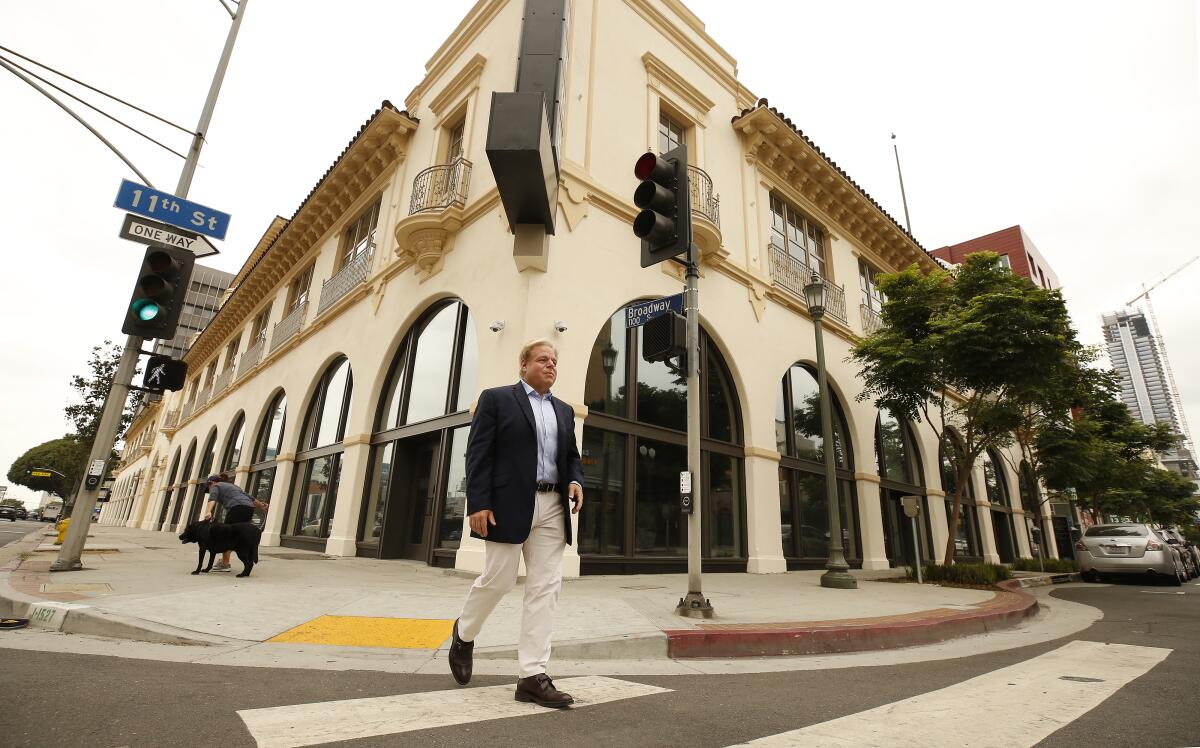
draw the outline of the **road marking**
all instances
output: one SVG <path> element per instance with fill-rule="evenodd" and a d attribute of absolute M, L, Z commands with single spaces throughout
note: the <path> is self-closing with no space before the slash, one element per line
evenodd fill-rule
<path fill-rule="evenodd" d="M 951 686 L 852 715 L 742 744 L 747 746 L 780 748 L 786 746 L 901 746 L 958 745 L 1006 747 L 1032 746 L 1091 710 L 1128 683 L 1149 671 L 1171 653 L 1170 649 L 1080 641 L 1074 641 L 1058 649 L 1020 663 L 984 674 Z M 996 719 L 997 714 L 1020 715 L 1017 719 Z"/>
<path fill-rule="evenodd" d="M 323 615 L 275 636 L 267 641 L 277 643 L 304 643 L 344 646 L 429 649 L 436 649 L 451 636 L 454 621 L 450 619 L 418 619 L 354 616 L 337 616 Z"/>
<path fill-rule="evenodd" d="M 1183 591 L 1157 591 L 1141 590 L 1142 593 L 1149 594 L 1158 594 L 1179 595 L 1183 595 L 1187 593 Z"/>
<path fill-rule="evenodd" d="M 458 689 L 237 711 L 260 748 L 290 748 L 505 718 L 546 714 L 558 711 L 513 700 L 514 685 Z M 575 698 L 574 709 L 613 701 L 670 692 L 664 688 L 599 676 L 586 676 L 556 680 L 555 685 Z"/>

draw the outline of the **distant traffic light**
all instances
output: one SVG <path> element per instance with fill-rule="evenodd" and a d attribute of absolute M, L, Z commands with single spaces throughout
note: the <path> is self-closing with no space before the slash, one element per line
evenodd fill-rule
<path fill-rule="evenodd" d="M 634 218 L 633 231 L 642 240 L 641 265 L 647 267 L 687 252 L 692 242 L 692 233 L 686 144 L 660 155 L 650 152 L 645 153 L 635 162 L 634 175 L 641 181 L 634 193 L 634 203 L 642 211 Z"/>
<path fill-rule="evenodd" d="M 158 246 L 147 247 L 136 286 L 130 301 L 122 331 L 126 334 L 151 339 L 169 339 L 174 337 L 196 257 L 190 251 Z"/>

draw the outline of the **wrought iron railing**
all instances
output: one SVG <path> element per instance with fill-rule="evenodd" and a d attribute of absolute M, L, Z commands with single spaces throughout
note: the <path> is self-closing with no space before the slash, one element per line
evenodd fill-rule
<path fill-rule="evenodd" d="M 881 328 L 883 324 L 882 318 L 878 311 L 873 309 L 864 303 L 860 303 L 860 318 L 862 323 L 863 331 L 868 335 L 872 334 Z"/>
<path fill-rule="evenodd" d="M 194 402 L 189 402 L 184 405 L 180 411 L 179 422 L 184 422 L 189 419 L 195 408 Z"/>
<path fill-rule="evenodd" d="M 352 290 L 363 283 L 368 276 L 374 248 L 370 248 L 353 259 L 344 267 L 323 283 L 317 314 L 320 314 Z"/>
<path fill-rule="evenodd" d="M 774 282 L 801 298 L 805 299 L 803 288 L 810 282 L 812 271 L 801 260 L 789 254 L 784 248 L 774 245 L 769 245 L 771 260 L 771 277 Z M 826 290 L 826 314 L 834 317 L 843 322 L 847 322 L 845 292 L 843 287 L 830 283 L 827 279 L 823 279 Z"/>
<path fill-rule="evenodd" d="M 302 327 L 307 310 L 307 301 L 304 301 L 287 314 L 273 329 L 270 351 L 274 352 L 285 342 L 296 334 Z"/>
<path fill-rule="evenodd" d="M 180 418 L 180 410 L 171 410 L 165 415 L 162 428 L 167 429 L 175 428 L 179 422 Z"/>
<path fill-rule="evenodd" d="M 710 176 L 697 166 L 688 165 L 691 211 L 695 214 L 699 214 L 718 227 L 720 227 L 719 208 L 719 197 L 715 194 Z"/>
<path fill-rule="evenodd" d="M 221 392 L 232 382 L 235 371 L 233 367 L 229 365 L 214 381 L 212 392 L 213 397 Z"/>
<path fill-rule="evenodd" d="M 266 334 L 264 330 L 263 332 L 255 342 L 241 355 L 238 365 L 236 378 L 240 380 L 260 361 L 266 340 Z"/>
<path fill-rule="evenodd" d="M 472 166 L 471 162 L 463 158 L 459 158 L 448 164 L 439 165 L 428 168 L 419 173 L 414 181 L 409 214 L 414 214 L 422 212 L 443 210 L 454 205 L 461 207 L 465 206 Z"/>

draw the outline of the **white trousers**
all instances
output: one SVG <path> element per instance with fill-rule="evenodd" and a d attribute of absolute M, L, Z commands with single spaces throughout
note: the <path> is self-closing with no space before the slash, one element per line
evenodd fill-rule
<path fill-rule="evenodd" d="M 564 529 L 564 512 L 558 492 L 536 493 L 533 519 L 530 533 L 523 545 L 486 541 L 483 571 L 471 586 L 458 623 L 459 637 L 464 641 L 474 641 L 488 617 L 502 597 L 514 587 L 517 579 L 520 557 L 524 557 L 526 570 L 521 629 L 518 647 L 519 677 L 524 678 L 545 672 L 551 652 L 551 640 L 561 581 L 562 556 L 565 548 Z"/>

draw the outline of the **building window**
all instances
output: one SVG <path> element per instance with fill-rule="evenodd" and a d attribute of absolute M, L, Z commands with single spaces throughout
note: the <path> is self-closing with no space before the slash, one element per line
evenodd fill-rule
<path fill-rule="evenodd" d="M 211 431 L 201 455 L 199 469 L 193 477 L 200 482 L 195 486 L 187 516 L 187 522 L 195 521 L 199 519 L 206 500 L 204 479 L 211 474 L 214 465 L 217 433 L 215 426 Z"/>
<path fill-rule="evenodd" d="M 181 455 L 181 450 L 177 449 L 171 463 L 171 465 L 165 485 L 164 495 L 162 501 L 157 522 L 152 529 L 157 530 L 161 529 L 166 520 L 172 498 L 177 489 L 175 483 Z"/>
<path fill-rule="evenodd" d="M 239 464 L 243 445 L 245 417 L 243 413 L 239 412 L 229 432 L 229 436 L 220 465 L 222 472 L 227 472 L 232 476 Z"/>
<path fill-rule="evenodd" d="M 770 204 L 772 215 L 772 228 L 771 241 L 772 245 L 786 250 L 790 256 L 798 260 L 809 269 L 816 272 L 823 278 L 828 278 L 826 266 L 825 232 L 810 219 L 773 192 L 770 196 Z"/>
<path fill-rule="evenodd" d="M 879 290 L 877 278 L 880 272 L 866 262 L 859 260 L 859 271 L 861 303 L 869 311 L 877 315 L 882 314 L 882 305 L 886 300 L 886 296 Z"/>
<path fill-rule="evenodd" d="M 207 365 L 204 381 L 204 387 L 206 388 L 211 387 L 216 376 L 217 362 L 216 358 Z"/>
<path fill-rule="evenodd" d="M 949 523 L 952 513 L 952 501 L 956 500 L 962 505 L 958 523 L 954 530 L 956 559 L 983 560 L 979 537 L 977 516 L 975 511 L 973 482 L 969 477 L 964 491 L 957 491 L 957 466 L 962 454 L 962 447 L 952 436 L 947 435 L 943 440 L 939 453 L 942 487 L 946 495 L 946 516 Z"/>
<path fill-rule="evenodd" d="M 343 237 L 343 247 L 338 266 L 340 270 L 362 254 L 374 247 L 375 241 L 375 234 L 380 209 L 381 199 L 377 199 L 363 214 L 348 227 Z"/>
<path fill-rule="evenodd" d="M 405 337 L 396 354 L 380 401 L 372 443 L 371 464 L 359 530 L 359 555 L 386 558 L 408 558 L 452 567 L 461 540 L 466 506 L 465 459 L 470 420 L 469 406 L 478 392 L 478 349 L 473 318 L 464 303 L 453 301 L 430 309 Z"/>
<path fill-rule="evenodd" d="M 1006 254 L 1001 254 L 999 257 L 999 264 L 1006 269 L 1011 271 L 1012 267 L 1010 257 Z"/>
<path fill-rule="evenodd" d="M 1007 487 L 1003 474 L 999 455 L 991 449 L 982 455 L 981 460 L 985 481 L 986 496 L 991 504 L 993 537 L 998 555 L 1002 563 L 1012 563 L 1017 555 L 1017 550 L 1011 505 L 1009 501 Z"/>
<path fill-rule="evenodd" d="M 275 481 L 276 469 L 276 457 L 281 451 L 286 420 L 286 395 L 281 391 L 274 397 L 260 426 L 251 459 L 250 473 L 248 481 L 248 493 L 253 497 L 265 503 L 270 502 Z M 256 508 L 252 522 L 261 526 L 264 519 L 263 514 Z"/>
<path fill-rule="evenodd" d="M 639 355 L 643 328 L 625 329 L 623 308 L 605 323 L 592 347 L 585 380 L 585 400 L 590 412 L 584 424 L 581 455 L 589 511 L 580 515 L 579 548 L 584 573 L 681 567 L 686 561 L 686 519 L 679 510 L 678 487 L 680 465 L 686 465 L 686 389 L 684 373 L 675 362 L 646 363 Z M 702 555 L 707 562 L 724 563 L 728 568 L 743 569 L 746 561 L 742 427 L 733 382 L 716 346 L 701 330 L 701 462 L 699 480 L 702 487 Z"/>
<path fill-rule="evenodd" d="M 922 503 L 922 517 L 918 539 L 920 555 L 923 560 L 932 560 L 932 533 L 926 504 L 925 491 L 915 440 L 906 422 L 897 418 L 888 409 L 881 409 L 877 420 L 875 440 L 877 471 L 880 478 L 881 513 L 883 522 L 885 554 L 892 566 L 910 565 L 915 557 L 911 521 L 904 513 L 902 499 L 906 496 L 919 496 Z"/>
<path fill-rule="evenodd" d="M 225 352 L 224 365 L 222 371 L 226 371 L 234 367 L 240 345 L 241 335 L 240 333 L 227 344 Z"/>
<path fill-rule="evenodd" d="M 313 542 L 329 537 L 329 526 L 336 506 L 346 424 L 351 402 L 353 383 L 351 368 L 347 359 L 341 357 L 326 370 L 309 405 L 296 456 L 295 481 L 284 531 L 290 534 L 289 543 L 299 547 L 319 547 L 324 544 Z"/>
<path fill-rule="evenodd" d="M 658 133 L 658 147 L 659 153 L 665 153 L 685 143 L 686 128 L 665 114 L 660 114 Z"/>
<path fill-rule="evenodd" d="M 251 327 L 250 347 L 265 339 L 271 311 L 271 306 L 269 305 L 264 309 L 255 317 Z"/>
<path fill-rule="evenodd" d="M 307 301 L 310 287 L 312 281 L 315 263 L 310 263 L 304 270 L 294 277 L 289 286 L 286 309 L 288 314 Z"/>
<path fill-rule="evenodd" d="M 464 156 L 464 148 L 465 120 L 448 129 L 447 146 L 445 163 L 449 164 Z"/>

